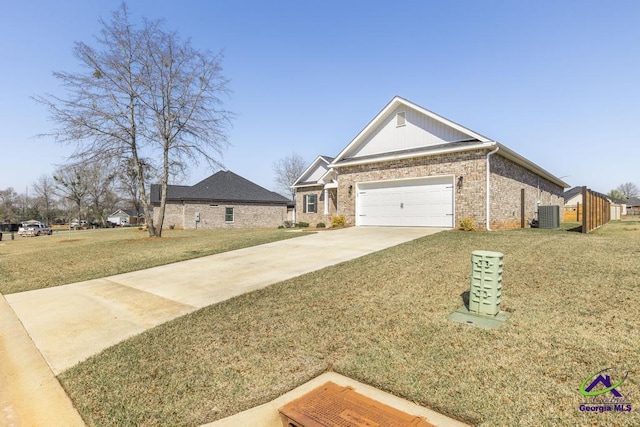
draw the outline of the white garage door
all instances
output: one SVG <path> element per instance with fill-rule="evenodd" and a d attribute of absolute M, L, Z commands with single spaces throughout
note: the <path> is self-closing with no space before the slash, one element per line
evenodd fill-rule
<path fill-rule="evenodd" d="M 453 177 L 424 178 L 409 180 L 386 181 L 367 183 L 357 183 L 357 205 L 356 209 L 357 225 L 394 226 L 416 226 L 453 227 Z"/>

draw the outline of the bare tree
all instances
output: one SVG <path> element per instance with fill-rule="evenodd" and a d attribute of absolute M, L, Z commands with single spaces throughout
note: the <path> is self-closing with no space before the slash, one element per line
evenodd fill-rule
<path fill-rule="evenodd" d="M 55 203 L 55 184 L 53 178 L 47 175 L 41 175 L 33 185 L 32 183 L 32 187 L 36 196 L 36 204 L 40 205 L 39 210 L 43 215 L 46 222 L 50 224 L 52 217 L 53 207 Z"/>
<path fill-rule="evenodd" d="M 4 222 L 4 221 L 13 222 L 17 221 L 18 215 L 18 209 L 17 205 L 19 201 L 19 197 L 18 193 L 14 191 L 13 187 L 9 187 L 4 190 L 0 190 L 0 220 Z"/>
<path fill-rule="evenodd" d="M 82 207 L 86 202 L 89 191 L 88 186 L 88 178 L 86 173 L 80 165 L 72 165 L 70 166 L 62 166 L 57 169 L 53 177 L 56 183 L 56 191 L 63 197 L 72 202 L 77 210 L 79 222 L 82 218 Z"/>
<path fill-rule="evenodd" d="M 142 37 L 145 43 L 147 61 L 142 78 L 145 94 L 141 100 L 152 124 L 146 128 L 148 139 L 157 143 L 162 153 L 160 209 L 156 217 L 159 236 L 163 225 L 168 183 L 172 170 L 181 171 L 186 164 L 198 164 L 200 160 L 206 161 L 211 168 L 218 168 L 222 166 L 218 160 L 228 145 L 226 129 L 230 119 L 231 113 L 221 108 L 222 103 L 221 96 L 228 93 L 228 80 L 223 76 L 221 67 L 222 55 L 195 49 L 189 41 L 182 41 L 176 33 L 163 31 L 158 26 L 146 25 Z"/>
<path fill-rule="evenodd" d="M 143 203 L 138 182 L 138 170 L 131 159 L 127 159 L 121 162 L 118 168 L 116 177 L 117 183 L 117 190 L 122 201 L 126 202 L 129 206 L 134 208 L 138 217 L 143 213 Z M 140 163 L 144 172 L 145 177 L 150 179 L 155 177 L 154 172 L 149 165 L 149 161 L 141 158 Z"/>
<path fill-rule="evenodd" d="M 606 194 L 610 197 L 616 199 L 624 199 L 626 198 L 625 194 L 620 191 L 616 189 L 612 189 Z"/>
<path fill-rule="evenodd" d="M 92 222 L 99 221 L 104 226 L 107 221 L 109 210 L 113 210 L 115 206 L 117 198 L 112 188 L 116 172 L 113 168 L 103 164 L 94 163 L 85 165 L 83 173 L 87 191 L 87 202 L 90 209 L 90 216 L 88 217 Z"/>
<path fill-rule="evenodd" d="M 293 152 L 292 154 L 281 159 L 273 163 L 273 169 L 275 176 L 276 190 L 285 195 L 293 200 L 295 196 L 295 190 L 291 188 L 293 184 L 301 175 L 305 171 L 306 163 L 304 159 L 299 155 Z"/>
<path fill-rule="evenodd" d="M 189 42 L 182 42 L 176 34 L 163 30 L 160 22 L 143 20 L 142 28 L 135 27 L 130 21 L 127 7 L 123 3 L 108 22 L 100 20 L 102 30 L 96 39 L 98 50 L 84 43 L 76 43 L 73 52 L 83 69 L 77 73 L 57 72 L 53 74 L 69 92 L 65 98 L 49 95 L 34 98 L 47 107 L 58 127 L 50 133 L 59 141 L 76 145 L 75 159 L 101 162 L 106 158 L 130 163 L 135 172 L 139 194 L 150 236 L 161 236 L 169 175 L 179 165 L 192 164 L 203 158 L 212 165 L 218 165 L 217 159 L 227 145 L 226 127 L 231 114 L 220 108 L 221 100 L 219 96 L 227 92 L 227 81 L 221 74 L 221 56 L 195 50 Z M 157 224 L 153 223 L 146 189 L 149 182 L 147 172 L 158 167 L 161 171 L 162 195 Z"/>
<path fill-rule="evenodd" d="M 625 196 L 623 198 L 639 197 L 637 196 L 640 195 L 640 190 L 636 184 L 630 182 L 626 182 L 626 183 L 621 184 L 615 189 Z"/>

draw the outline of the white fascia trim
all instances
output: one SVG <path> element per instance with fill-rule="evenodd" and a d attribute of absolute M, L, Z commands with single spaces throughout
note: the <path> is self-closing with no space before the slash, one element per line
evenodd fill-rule
<path fill-rule="evenodd" d="M 551 182 L 564 188 L 571 188 L 568 184 L 559 178 L 527 159 L 505 146 L 499 143 L 496 143 L 500 150 L 499 155 L 508 159 L 541 176 Z"/>
<path fill-rule="evenodd" d="M 360 143 L 363 138 L 388 115 L 390 111 L 402 105 L 415 110 L 435 120 L 440 122 L 468 135 L 472 138 L 477 139 L 483 142 L 487 142 L 491 140 L 469 129 L 428 110 L 401 97 L 395 96 L 365 127 L 336 157 L 332 163 L 339 161 L 355 146 Z"/>
<path fill-rule="evenodd" d="M 318 162 L 321 161 L 327 164 L 328 166 L 329 162 L 322 156 L 318 156 L 311 164 L 300 176 L 292 185 L 292 188 L 297 186 L 298 182 L 303 181 L 302 178 L 306 176 L 316 167 L 317 167 Z"/>
<path fill-rule="evenodd" d="M 302 188 L 311 187 L 322 186 L 323 184 L 324 183 L 317 182 L 316 183 L 312 183 L 299 185 L 294 185 L 290 188 Z"/>
<path fill-rule="evenodd" d="M 358 165 L 375 163 L 394 160 L 398 160 L 410 158 L 422 157 L 459 152 L 468 151 L 493 147 L 496 143 L 492 141 L 490 141 L 468 146 L 449 148 L 450 147 L 419 153 L 421 152 L 416 152 L 382 156 L 378 157 L 360 160 L 356 159 L 338 164 L 333 163 L 329 165 L 332 168 L 337 168 Z"/>
<path fill-rule="evenodd" d="M 333 168 L 329 168 L 325 174 L 318 180 L 318 183 L 327 185 L 332 183 L 336 183 L 337 186 L 337 172 Z"/>

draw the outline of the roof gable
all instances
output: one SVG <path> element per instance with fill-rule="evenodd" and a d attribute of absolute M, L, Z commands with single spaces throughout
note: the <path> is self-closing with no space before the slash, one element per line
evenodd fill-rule
<path fill-rule="evenodd" d="M 314 185 L 321 184 L 321 179 L 330 171 L 329 165 L 333 160 L 333 158 L 328 156 L 318 156 L 294 183 L 291 187 L 296 187 L 308 185 Z"/>
<path fill-rule="evenodd" d="M 335 159 L 334 163 L 348 159 L 354 159 L 404 151 L 469 141 L 489 142 L 489 139 L 462 126 L 406 100 L 396 96 L 345 148 Z M 403 116 L 403 123 L 398 123 L 397 116 L 400 112 Z"/>
<path fill-rule="evenodd" d="M 575 196 L 582 195 L 582 187 L 574 187 L 564 192 L 564 198 L 565 204 L 569 203 Z"/>
<path fill-rule="evenodd" d="M 109 217 L 122 216 L 129 216 L 129 214 L 125 212 L 126 211 L 122 209 L 118 209 L 118 210 L 110 214 Z"/>
<path fill-rule="evenodd" d="M 230 171 L 220 171 L 192 186 L 179 186 L 169 185 L 167 191 L 167 201 L 189 200 L 193 201 L 212 202 L 237 202 L 260 203 L 269 203 L 286 204 L 291 201 L 285 197 L 262 187 Z M 152 185 L 151 192 L 152 202 L 160 203 L 160 185 Z"/>

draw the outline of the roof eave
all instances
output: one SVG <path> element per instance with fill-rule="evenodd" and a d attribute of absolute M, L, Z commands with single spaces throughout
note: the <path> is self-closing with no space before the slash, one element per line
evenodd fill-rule
<path fill-rule="evenodd" d="M 324 157 L 326 156 L 319 155 L 303 173 L 296 180 L 291 186 L 291 188 L 292 188 L 296 187 L 303 177 L 305 177 L 311 170 L 317 166 L 318 162 L 323 162 L 327 164 L 331 163 Z"/>
<path fill-rule="evenodd" d="M 543 177 L 553 183 L 564 188 L 569 188 L 570 186 L 559 178 L 505 146 L 495 141 L 485 141 L 477 144 L 459 147 L 448 147 L 431 151 L 384 155 L 377 157 L 362 159 L 357 159 L 350 160 L 331 163 L 329 168 L 337 168 L 382 162 L 386 161 L 399 160 L 418 157 L 423 157 L 482 149 L 490 149 L 495 147 L 499 147 L 497 154 L 501 155 L 506 158 Z"/>
<path fill-rule="evenodd" d="M 426 157 L 435 155 L 444 154 L 490 148 L 495 145 L 495 142 L 489 141 L 491 142 L 482 142 L 478 144 L 455 147 L 449 147 L 436 150 L 432 150 L 421 152 L 416 152 L 395 154 L 383 155 L 377 157 L 373 157 L 365 159 L 357 159 L 342 161 L 338 163 L 331 163 L 328 167 L 336 168 L 381 162 L 395 160 L 399 160 L 418 157 Z"/>
<path fill-rule="evenodd" d="M 510 160 L 543 177 L 549 181 L 563 188 L 570 188 L 569 184 L 547 171 L 541 167 L 515 152 L 502 144 L 496 142 L 495 144 L 501 149 L 496 153 Z"/>

